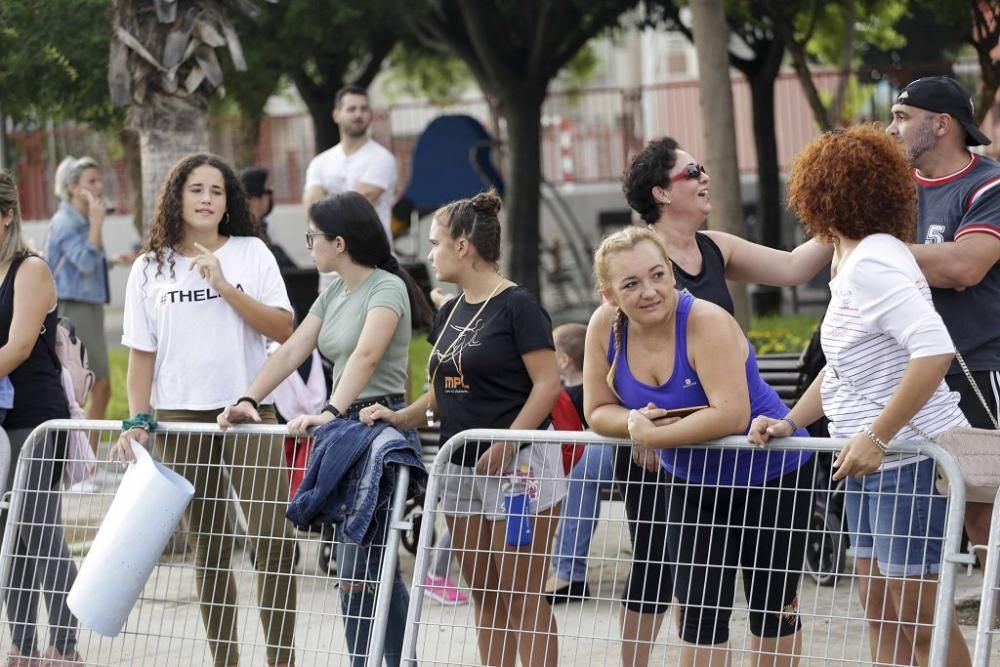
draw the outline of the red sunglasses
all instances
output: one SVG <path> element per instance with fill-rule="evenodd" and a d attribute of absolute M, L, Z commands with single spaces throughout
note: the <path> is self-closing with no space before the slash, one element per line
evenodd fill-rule
<path fill-rule="evenodd" d="M 670 182 L 676 182 L 682 180 L 691 180 L 700 179 L 702 174 L 707 174 L 707 169 L 701 164 L 691 163 L 685 166 L 683 171 L 669 178 Z"/>

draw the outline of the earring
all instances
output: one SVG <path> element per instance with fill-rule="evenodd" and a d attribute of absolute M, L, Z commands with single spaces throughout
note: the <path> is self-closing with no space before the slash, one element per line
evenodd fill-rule
<path fill-rule="evenodd" d="M 666 205 L 670 205 L 672 202 L 672 200 L 671 199 L 667 199 L 665 202 Z"/>
<path fill-rule="evenodd" d="M 222 219 L 222 224 L 228 224 L 230 219 L 228 210 L 227 212 L 226 210 L 223 220 Z"/>

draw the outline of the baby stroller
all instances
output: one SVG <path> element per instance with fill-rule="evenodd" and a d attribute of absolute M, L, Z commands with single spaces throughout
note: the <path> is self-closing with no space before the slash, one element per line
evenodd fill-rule
<path fill-rule="evenodd" d="M 834 586 L 846 563 L 847 541 L 846 519 L 844 509 L 844 481 L 835 482 L 832 478 L 834 454 L 829 452 L 817 453 L 813 483 L 814 500 L 807 538 L 805 561 L 806 570 L 819 586 Z M 819 326 L 816 328 L 800 360 L 800 373 L 797 395 L 801 396 L 827 363 L 820 344 Z M 807 428 L 812 437 L 829 437 L 828 422 L 824 417 Z"/>

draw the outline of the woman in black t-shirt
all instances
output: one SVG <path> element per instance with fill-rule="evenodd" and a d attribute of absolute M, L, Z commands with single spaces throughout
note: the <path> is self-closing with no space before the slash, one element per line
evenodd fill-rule
<path fill-rule="evenodd" d="M 551 411 L 560 390 L 550 318 L 529 293 L 499 275 L 500 227 L 498 217 L 501 201 L 494 192 L 451 203 L 436 214 L 430 230 L 430 259 L 438 280 L 457 283 L 464 293 L 441 307 L 429 337 L 434 346 L 429 362 L 430 391 L 397 413 L 378 405 L 362 410 L 361 421 L 386 420 L 398 427 L 412 428 L 425 423 L 427 411 L 434 406 L 441 419 L 441 441 L 470 428 L 541 429 L 549 427 Z M 555 665 L 558 657 L 556 620 L 542 592 L 547 566 L 548 548 L 559 518 L 559 505 L 566 491 L 560 447 L 501 441 L 497 442 L 470 442 L 453 450 L 442 484 L 442 506 L 465 581 L 469 584 L 477 613 L 480 656 L 483 664 L 504 664 L 517 654 L 524 665 Z M 523 470 L 532 510 L 533 534 L 531 543 L 520 547 L 507 545 L 503 494 L 504 476 Z"/>
<path fill-rule="evenodd" d="M 11 444 L 11 464 L 7 479 L 0 480 L 0 492 L 12 487 L 19 456 L 26 471 L 19 510 L 8 522 L 7 529 L 16 530 L 9 585 L 4 592 L 11 637 L 7 665 L 40 664 L 40 660 L 82 664 L 77 649 L 77 622 L 67 604 L 67 595 L 78 573 L 62 529 L 60 486 L 66 451 L 66 437 L 49 432 L 37 438 L 29 438 L 35 427 L 50 419 L 69 419 L 69 411 L 61 381 L 61 367 L 55 354 L 55 337 L 57 324 L 55 283 L 46 261 L 30 253 L 23 236 L 15 186 L 9 173 L 0 171 L 0 377 L 8 375 L 14 388 L 14 406 L 7 413 L 4 424 Z M 51 643 L 39 656 L 36 643 L 37 599 L 39 589 L 45 599 Z"/>

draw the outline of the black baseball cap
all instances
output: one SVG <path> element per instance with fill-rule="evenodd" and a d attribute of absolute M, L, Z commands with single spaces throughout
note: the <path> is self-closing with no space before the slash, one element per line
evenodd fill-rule
<path fill-rule="evenodd" d="M 270 194 L 271 190 L 267 188 L 267 181 L 269 173 L 267 168 L 262 167 L 249 167 L 240 172 L 240 179 L 248 195 L 253 196 L 260 197 L 266 194 Z"/>
<path fill-rule="evenodd" d="M 974 107 L 970 95 L 958 81 L 948 76 L 931 76 L 918 79 L 905 86 L 896 98 L 896 103 L 915 107 L 936 113 L 945 113 L 951 116 L 962 125 L 966 133 L 966 146 L 988 145 L 992 142 L 978 127 L 974 120 Z"/>

